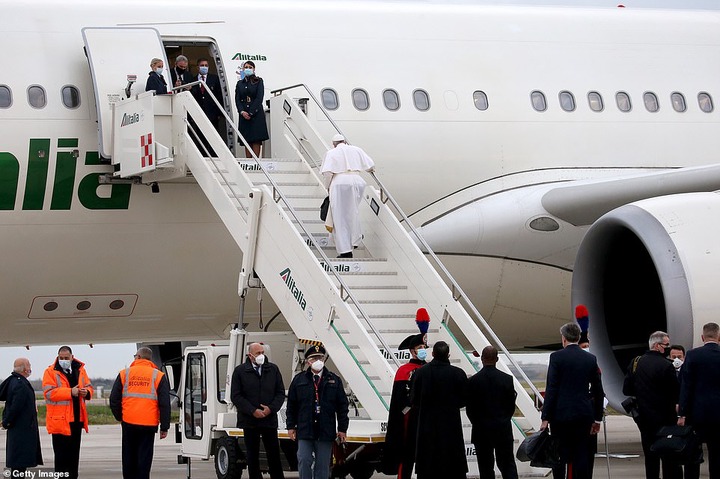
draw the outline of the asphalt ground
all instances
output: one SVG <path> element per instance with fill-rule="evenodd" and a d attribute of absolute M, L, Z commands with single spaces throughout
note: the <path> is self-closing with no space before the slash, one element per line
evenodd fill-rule
<path fill-rule="evenodd" d="M 631 419 L 623 416 L 608 416 L 607 420 L 608 446 L 610 454 L 610 473 L 609 477 L 606 457 L 596 457 L 595 463 L 594 478 L 599 479 L 607 478 L 618 479 L 623 478 L 640 479 L 645 476 L 639 434 Z M 80 477 L 92 479 L 121 479 L 121 431 L 119 425 L 105 425 L 103 426 L 90 426 L 90 434 L 83 434 L 80 467 Z M 180 452 L 180 445 L 174 442 L 174 435 L 170 434 L 167 439 L 161 440 L 156 436 L 152 479 L 182 479 L 187 477 L 187 466 L 177 464 L 177 456 Z M 192 461 L 192 479 L 216 479 L 213 461 Z M 52 471 L 53 457 L 51 438 L 42 427 L 41 432 L 41 442 L 46 465 L 41 469 L 45 472 Z M 6 431 L 0 429 L 0 464 L 5 465 Z M 601 454 L 605 450 L 603 431 L 600 432 L 598 450 Z M 701 477 L 708 478 L 707 463 L 701 467 Z M 299 477 L 296 472 L 287 472 L 284 477 L 291 479 Z M 378 473 L 372 477 L 378 479 L 391 477 Z M 242 477 L 248 477 L 245 472 Z"/>

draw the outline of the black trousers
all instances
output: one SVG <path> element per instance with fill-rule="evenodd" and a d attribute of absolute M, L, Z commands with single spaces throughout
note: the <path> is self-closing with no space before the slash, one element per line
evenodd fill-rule
<path fill-rule="evenodd" d="M 149 479 L 153 457 L 154 439 L 157 431 L 157 427 L 133 425 L 122 422 L 122 467 L 123 479 Z"/>
<path fill-rule="evenodd" d="M 707 449 L 707 460 L 710 479 L 716 479 L 720 478 L 720 439 L 718 431 L 713 429 L 705 430 L 701 427 L 695 426 L 696 429 L 702 441 L 706 443 Z M 698 479 L 700 475 L 700 464 L 689 464 L 685 466 L 685 479 Z"/>
<path fill-rule="evenodd" d="M 244 439 L 247 457 L 248 471 L 248 475 L 249 479 L 262 479 L 259 462 L 260 442 L 261 437 L 266 452 L 270 475 L 271 479 L 284 479 L 284 474 L 282 469 L 279 444 L 277 432 L 277 428 L 250 427 L 252 428 L 244 428 Z"/>
<path fill-rule="evenodd" d="M 495 479 L 494 465 L 496 461 L 503 479 L 518 479 L 518 474 L 513 449 L 513 444 L 512 425 L 508 423 L 506 427 L 489 429 L 482 432 L 482 437 L 476 442 L 474 442 L 478 463 L 480 479 Z"/>
<path fill-rule="evenodd" d="M 52 434 L 52 441 L 55 463 L 55 472 L 63 472 L 68 474 L 66 477 L 73 479 L 78 479 L 78 470 L 83 423 L 78 422 L 70 423 L 71 435 L 67 436 L 59 434 Z"/>
<path fill-rule="evenodd" d="M 637 422 L 640 431 L 642 448 L 644 452 L 646 479 L 660 479 L 661 461 L 660 456 L 650 450 L 651 445 L 656 441 L 658 431 L 664 426 L 652 423 Z M 663 479 L 682 479 L 683 475 L 682 469 L 680 465 L 666 460 L 662 460 L 662 475 Z"/>
<path fill-rule="evenodd" d="M 562 462 L 567 465 L 567 473 L 566 477 L 569 479 L 590 479 L 591 475 L 589 461 L 590 433 L 592 421 L 555 422 L 551 422 L 551 434 L 555 436 L 559 443 L 560 454 Z"/>

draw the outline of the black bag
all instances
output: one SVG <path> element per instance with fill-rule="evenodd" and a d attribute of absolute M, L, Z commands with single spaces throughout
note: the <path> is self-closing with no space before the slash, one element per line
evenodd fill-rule
<path fill-rule="evenodd" d="M 668 459 L 674 462 L 682 464 L 699 464 L 703 462 L 702 444 L 699 438 L 691 426 L 667 426 L 660 429 L 657 434 L 657 438 L 651 446 L 650 450 L 656 453 L 663 459 Z"/>
<path fill-rule="evenodd" d="M 327 217 L 329 209 L 329 196 L 327 196 L 323 201 L 320 207 L 320 220 L 325 221 Z"/>
<path fill-rule="evenodd" d="M 537 433 L 526 437 L 519 447 L 516 454 L 517 459 L 523 462 L 530 462 L 531 467 L 539 467 L 552 468 L 561 465 L 558 443 L 555 437 L 552 436 L 547 428 Z"/>

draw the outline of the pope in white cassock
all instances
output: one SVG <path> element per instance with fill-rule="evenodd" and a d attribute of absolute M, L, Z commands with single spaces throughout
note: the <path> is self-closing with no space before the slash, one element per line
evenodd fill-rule
<path fill-rule="evenodd" d="M 343 135 L 337 134 L 332 139 L 334 148 L 327 152 L 321 169 L 330 198 L 330 207 L 326 222 L 326 227 L 333 235 L 336 249 L 340 258 L 353 258 L 353 247 L 360 245 L 362 237 L 359 214 L 359 207 L 366 184 L 360 175 L 361 171 L 374 171 L 374 162 L 361 148 L 346 144 Z"/>

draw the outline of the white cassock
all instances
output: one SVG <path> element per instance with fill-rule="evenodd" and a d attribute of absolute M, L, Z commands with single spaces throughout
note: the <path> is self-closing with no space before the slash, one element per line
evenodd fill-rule
<path fill-rule="evenodd" d="M 330 211 L 325 225 L 333 227 L 333 237 L 338 254 L 352 252 L 354 246 L 359 246 L 362 237 L 359 214 L 359 207 L 366 184 L 360 175 L 361 171 L 371 171 L 374 167 L 374 162 L 361 148 L 341 143 L 326 153 L 321 170 L 328 188 L 330 200 Z"/>

